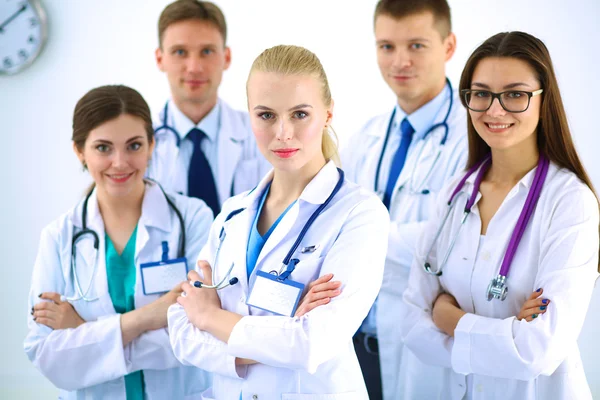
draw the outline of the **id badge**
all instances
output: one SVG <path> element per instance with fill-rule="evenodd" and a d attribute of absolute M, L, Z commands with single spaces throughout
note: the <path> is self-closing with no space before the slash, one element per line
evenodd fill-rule
<path fill-rule="evenodd" d="M 257 271 L 255 281 L 251 292 L 246 304 L 253 307 L 257 308 L 279 315 L 292 317 L 296 310 L 305 285 L 289 279 L 280 280 L 277 275 L 267 273 L 263 271 Z"/>
<path fill-rule="evenodd" d="M 176 259 L 142 264 L 140 266 L 143 290 L 144 295 L 148 295 L 168 292 L 172 289 L 179 283 L 186 280 L 188 271 L 187 262 L 186 257 Z"/>

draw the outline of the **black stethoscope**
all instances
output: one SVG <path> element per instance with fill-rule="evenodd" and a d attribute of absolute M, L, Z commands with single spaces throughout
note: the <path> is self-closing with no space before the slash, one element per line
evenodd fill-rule
<path fill-rule="evenodd" d="M 179 149 L 181 140 L 179 133 L 175 128 L 168 125 L 168 102 L 166 102 L 163 109 L 163 113 L 162 124 L 158 127 L 154 129 L 154 135 L 156 136 L 160 131 L 165 130 L 172 133 L 175 137 L 176 145 Z M 236 194 L 234 192 L 235 174 L 231 184 L 230 193 L 230 197 L 232 197 Z"/>
<path fill-rule="evenodd" d="M 73 235 L 72 241 L 71 258 L 71 269 L 74 277 L 75 287 L 78 296 L 69 298 L 61 295 L 61 301 L 72 301 L 83 300 L 87 302 L 98 300 L 98 298 L 88 298 L 87 296 L 92 286 L 95 277 L 98 264 L 99 252 L 99 237 L 96 231 L 87 228 L 87 208 L 89 199 L 94 191 L 90 190 L 83 203 L 81 216 L 82 224 L 82 230 Z M 84 293 L 79 282 L 76 266 L 76 246 L 79 241 L 83 239 L 86 235 L 91 236 L 94 242 L 93 246 L 95 251 L 94 266 L 89 284 Z M 175 213 L 180 223 L 181 234 L 179 240 L 179 246 L 178 257 L 185 257 L 185 243 L 186 239 L 185 224 L 181 213 L 171 199 L 167 195 L 162 188 L 157 182 L 151 181 L 158 185 L 164 195 L 167 202 Z"/>
<path fill-rule="evenodd" d="M 422 146 L 416 161 L 413 165 L 413 167 L 409 181 L 409 188 L 412 194 L 428 194 L 429 190 L 423 188 L 425 184 L 428 180 L 435 167 L 440 156 L 443 148 L 447 140 L 449 132 L 449 126 L 447 122 L 453 108 L 453 88 L 450 80 L 446 77 L 446 83 L 449 89 L 449 104 L 447 112 L 442 122 L 432 125 L 423 136 L 422 140 L 426 140 L 430 135 L 430 133 L 439 128 L 444 128 L 444 134 L 439 144 L 436 156 L 427 173 L 421 183 L 415 188 L 414 179 L 417 167 L 422 155 L 424 146 Z M 396 112 L 396 108 L 394 108 L 387 129 L 382 149 L 377 166 L 374 183 L 374 189 L 376 193 L 379 193 L 379 179 L 382 162 L 391 132 Z"/>
<path fill-rule="evenodd" d="M 283 260 L 281 267 L 279 271 L 273 270 L 269 273 L 277 275 L 279 280 L 286 280 L 293 271 L 300 260 L 296 258 L 291 259 L 311 226 L 339 191 L 343 185 L 344 177 L 344 171 L 337 167 L 339 175 L 338 182 L 327 199 L 317 208 L 309 218 L 292 246 Z M 219 290 L 238 283 L 238 277 L 228 279 L 235 264 L 232 263 L 224 277 L 218 283 L 211 285 L 206 285 L 199 281 L 193 282 L 193 286 L 200 288 L 216 289 Z M 228 221 L 234 216 L 245 210 L 247 208 L 242 208 L 232 211 L 226 218 L 219 234 L 219 242 L 214 261 L 214 266 L 212 270 L 212 283 L 216 282 L 215 275 L 217 269 L 217 264 L 221 247 L 226 237 L 226 233 L 224 225 Z"/>

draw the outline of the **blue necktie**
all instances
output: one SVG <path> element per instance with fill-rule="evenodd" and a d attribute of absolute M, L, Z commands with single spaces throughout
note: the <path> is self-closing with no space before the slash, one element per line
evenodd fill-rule
<path fill-rule="evenodd" d="M 195 127 L 186 135 L 193 143 L 194 148 L 189 166 L 188 179 L 188 196 L 202 199 L 212 210 L 215 216 L 220 212 L 220 209 L 215 182 L 210 165 L 206 157 L 201 148 L 201 143 L 206 137 L 205 133 Z"/>
<path fill-rule="evenodd" d="M 384 195 L 383 202 L 387 209 L 389 210 L 392 194 L 397 181 L 405 163 L 408 150 L 411 143 L 414 130 L 407 118 L 404 118 L 401 123 L 400 127 L 401 135 L 401 142 L 394 156 L 391 167 L 386 188 Z"/>

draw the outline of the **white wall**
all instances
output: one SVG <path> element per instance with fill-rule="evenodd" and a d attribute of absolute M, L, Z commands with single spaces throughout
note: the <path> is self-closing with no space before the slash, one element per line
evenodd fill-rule
<path fill-rule="evenodd" d="M 3 311 L 0 318 L 3 326 L 0 343 L 0 398 L 56 398 L 57 391 L 30 365 L 22 349 L 22 341 L 26 333 L 26 301 L 40 230 L 77 201 L 88 182 L 71 150 L 70 131 L 72 112 L 76 101 L 92 87 L 110 83 L 124 83 L 139 90 L 156 111 L 168 94 L 167 82 L 154 66 L 153 51 L 157 44 L 156 23 L 160 12 L 169 0 L 44 0 L 50 22 L 49 41 L 40 59 L 29 69 L 16 76 L 0 78 L 0 120 L 3 126 L 4 156 L 0 158 L 1 179 L 6 185 L 0 200 L 0 218 L 2 229 L 0 244 L 2 287 L 0 297 Z M 281 43 L 307 46 L 320 57 L 328 73 L 336 105 L 334 125 L 343 143 L 369 116 L 391 109 L 394 99 L 380 77 L 375 62 L 375 49 L 372 31 L 372 14 L 375 1 L 315 0 L 294 1 L 262 0 L 219 0 L 229 24 L 233 64 L 225 76 L 221 96 L 238 108 L 245 108 L 244 85 L 251 61 L 265 48 Z M 597 77 L 600 56 L 598 51 L 600 4 L 597 0 L 450 0 L 459 49 L 448 66 L 448 75 L 456 85 L 465 60 L 476 45 L 493 34 L 504 30 L 523 30 L 543 38 L 551 51 L 578 150 L 596 186 L 600 188 L 600 160 L 595 154 L 600 146 L 600 135 L 594 115 L 600 91 L 600 81 Z M 600 304 L 600 292 L 597 288 L 580 341 L 587 376 L 596 396 L 600 398 L 600 345 L 591 333 L 600 329 L 600 314 L 595 310 Z"/>

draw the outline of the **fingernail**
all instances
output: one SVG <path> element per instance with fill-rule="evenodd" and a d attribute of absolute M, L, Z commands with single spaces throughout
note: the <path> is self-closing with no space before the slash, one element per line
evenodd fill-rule
<path fill-rule="evenodd" d="M 538 292 L 542 291 L 541 290 L 541 288 L 539 288 L 535 291 Z"/>
<path fill-rule="evenodd" d="M 37 296 L 40 298 L 41 298 L 42 294 L 41 293 Z"/>
<path fill-rule="evenodd" d="M 542 302 L 543 304 L 547 304 L 548 303 L 548 299 L 543 299 Z"/>
<path fill-rule="evenodd" d="M 542 306 L 541 305 L 540 310 L 546 310 L 547 306 Z"/>
<path fill-rule="evenodd" d="M 532 320 L 533 319 L 537 318 L 538 314 L 533 314 L 532 316 Z"/>

